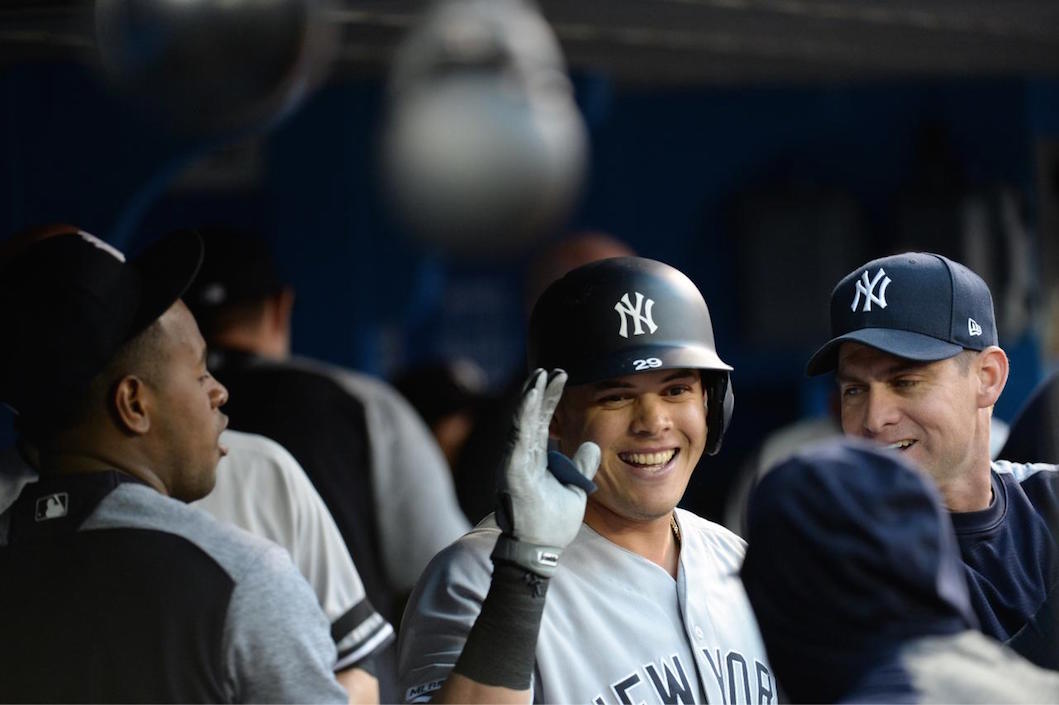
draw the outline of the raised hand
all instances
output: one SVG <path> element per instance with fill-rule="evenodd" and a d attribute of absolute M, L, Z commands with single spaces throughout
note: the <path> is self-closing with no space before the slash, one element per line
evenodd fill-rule
<path fill-rule="evenodd" d="M 511 446 L 504 469 L 497 520 L 506 538 L 499 541 L 492 557 L 509 560 L 544 576 L 549 576 L 554 572 L 560 552 L 576 535 L 583 519 L 587 493 L 596 487 L 591 482 L 598 468 L 601 452 L 596 444 L 588 442 L 581 445 L 571 460 L 553 452 L 550 460 L 548 450 L 549 424 L 560 399 L 568 375 L 562 370 L 553 370 L 549 375 L 539 368 L 531 374 L 524 388 L 523 396 L 514 420 L 514 431 Z"/>

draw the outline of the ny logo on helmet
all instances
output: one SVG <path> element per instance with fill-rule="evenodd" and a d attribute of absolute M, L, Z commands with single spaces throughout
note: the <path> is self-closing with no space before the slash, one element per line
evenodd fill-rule
<path fill-rule="evenodd" d="M 635 298 L 635 306 L 631 301 L 628 293 L 624 294 L 614 307 L 620 316 L 620 324 L 619 335 L 624 338 L 628 338 L 628 324 L 630 317 L 633 322 L 633 335 L 641 335 L 645 333 L 643 326 L 647 326 L 649 333 L 653 334 L 658 329 L 652 318 L 653 299 L 645 298 L 641 292 L 634 292 Z"/>
<path fill-rule="evenodd" d="M 887 305 L 885 294 L 887 287 L 892 282 L 881 267 L 873 279 L 869 281 L 867 269 L 863 272 L 861 280 L 856 282 L 855 296 L 850 310 L 856 312 L 862 293 L 865 298 L 863 312 L 871 311 L 872 303 L 878 304 L 880 308 L 886 309 Z M 875 288 L 879 283 L 882 278 L 882 284 L 877 297 L 875 293 Z"/>

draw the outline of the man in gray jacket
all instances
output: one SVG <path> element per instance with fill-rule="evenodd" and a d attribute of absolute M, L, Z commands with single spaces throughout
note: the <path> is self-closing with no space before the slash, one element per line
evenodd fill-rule
<path fill-rule="evenodd" d="M 69 232 L 32 244 L 5 262 L 0 273 L 0 322 L 8 337 L 0 361 L 0 399 L 16 410 L 19 430 L 39 452 L 40 481 L 25 486 L 13 504 L 0 512 L 0 619 L 6 634 L 0 642 L 0 700 L 60 702 L 346 702 L 346 695 L 334 678 L 335 646 L 314 594 L 280 548 L 216 521 L 184 505 L 209 493 L 224 449 L 218 439 L 228 420 L 220 411 L 228 393 L 205 369 L 205 344 L 188 309 L 179 299 L 201 262 L 201 244 L 195 236 L 168 237 L 131 262 L 110 245 L 84 232 Z"/>

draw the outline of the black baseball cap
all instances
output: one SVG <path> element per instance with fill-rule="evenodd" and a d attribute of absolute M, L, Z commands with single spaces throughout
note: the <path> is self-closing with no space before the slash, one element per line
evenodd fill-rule
<path fill-rule="evenodd" d="M 981 350 L 998 343 L 992 298 L 988 287 L 980 277 L 965 266 L 938 254 L 910 252 L 874 260 L 846 275 L 832 291 L 830 311 L 832 339 L 813 354 L 807 365 L 807 375 L 814 376 L 835 370 L 839 346 L 846 341 L 858 342 L 905 359 L 927 362 L 947 359 L 966 349 Z"/>
<path fill-rule="evenodd" d="M 196 227 L 204 246 L 204 260 L 200 271 L 183 298 L 197 318 L 208 317 L 213 312 L 225 306 L 262 299 L 280 291 L 284 284 L 280 277 L 270 248 L 263 238 L 251 232 L 225 226 Z"/>
<path fill-rule="evenodd" d="M 0 352 L 0 399 L 21 415 L 39 416 L 54 404 L 65 403 L 84 391 L 94 376 L 103 370 L 122 345 L 155 321 L 181 296 L 196 274 L 202 259 L 202 245 L 195 233 L 181 233 L 161 239 L 130 261 L 117 248 L 84 231 L 71 231 L 34 242 L 0 264 L 0 324 L 7 338 Z"/>

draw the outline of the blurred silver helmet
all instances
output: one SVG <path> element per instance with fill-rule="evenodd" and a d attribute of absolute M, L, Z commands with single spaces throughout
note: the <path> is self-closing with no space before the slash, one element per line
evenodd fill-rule
<path fill-rule="evenodd" d="M 587 145 L 586 132 L 567 77 L 560 48 L 549 26 L 533 7 L 519 0 L 449 0 L 436 4 L 398 50 L 390 78 L 389 115 L 383 138 L 384 177 L 397 215 L 422 239 L 459 251 L 500 251 L 514 249 L 555 225 L 567 212 L 582 181 Z"/>

